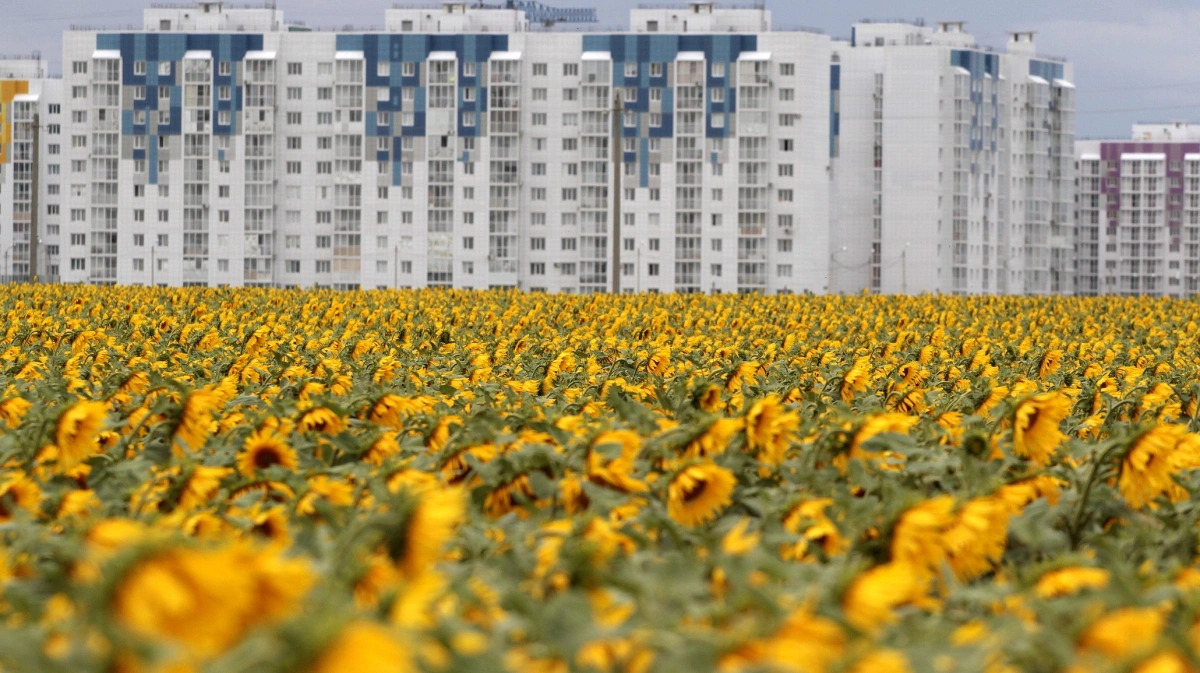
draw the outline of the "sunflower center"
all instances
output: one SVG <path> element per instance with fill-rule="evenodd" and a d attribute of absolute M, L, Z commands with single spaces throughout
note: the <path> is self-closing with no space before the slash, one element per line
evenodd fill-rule
<path fill-rule="evenodd" d="M 683 502 L 687 503 L 695 500 L 702 496 L 707 486 L 707 481 L 703 479 L 696 479 L 692 484 L 684 486 L 682 496 Z"/>
<path fill-rule="evenodd" d="M 1036 427 L 1038 419 L 1040 415 L 1040 410 L 1036 407 L 1028 414 L 1026 422 L 1026 428 L 1031 430 Z"/>
<path fill-rule="evenodd" d="M 275 538 L 278 532 L 271 519 L 268 518 L 262 522 L 253 526 L 250 530 L 254 533 L 269 538 Z"/>
<path fill-rule="evenodd" d="M 254 463 L 257 468 L 262 469 L 281 463 L 281 457 L 276 449 L 269 447 L 258 450 L 254 457 Z"/>

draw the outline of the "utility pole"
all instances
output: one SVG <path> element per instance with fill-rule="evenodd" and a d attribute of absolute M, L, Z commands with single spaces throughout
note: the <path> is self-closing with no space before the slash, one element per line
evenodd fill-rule
<path fill-rule="evenodd" d="M 615 295 L 620 293 L 621 249 L 622 244 L 621 233 L 622 172 L 623 145 L 621 141 L 621 131 L 623 124 L 623 103 L 621 99 L 620 89 L 614 87 L 614 96 L 612 112 L 612 141 L 610 149 L 612 153 L 613 178 L 614 192 L 613 197 L 612 258 L 613 262 L 612 275 L 612 291 Z"/>
<path fill-rule="evenodd" d="M 902 252 L 902 294 L 908 295 L 907 284 L 907 251 L 910 244 L 906 243 L 905 248 Z"/>
<path fill-rule="evenodd" d="M 40 236 L 39 228 L 40 212 L 40 114 L 35 113 L 33 119 L 33 152 L 31 198 L 30 243 L 29 261 L 30 265 L 30 282 L 37 283 L 39 276 L 38 272 Z"/>

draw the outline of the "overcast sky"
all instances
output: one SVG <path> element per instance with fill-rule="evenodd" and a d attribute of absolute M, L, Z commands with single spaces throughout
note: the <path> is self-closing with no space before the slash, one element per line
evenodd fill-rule
<path fill-rule="evenodd" d="M 925 18 L 930 24 L 940 20 L 964 20 L 981 43 L 1002 46 L 1009 30 L 1034 30 L 1041 53 L 1067 57 L 1075 63 L 1078 89 L 1077 137 L 1126 137 L 1133 121 L 1200 120 L 1200 41 L 1193 36 L 1200 21 L 1200 5 L 1193 0 L 1010 0 L 986 3 L 957 0 L 842 0 L 835 2 L 767 0 L 777 27 L 802 25 L 820 28 L 834 37 L 848 36 L 851 23 L 864 18 Z M 9 7 L 0 23 L 0 49 L 5 53 L 26 53 L 39 49 L 58 73 L 61 56 L 61 32 L 74 23 L 111 26 L 141 22 L 142 0 L 107 0 L 103 3 L 78 0 L 4 1 Z M 280 0 L 278 4 L 288 20 L 299 20 L 315 26 L 354 25 L 382 25 L 384 8 L 391 6 L 391 0 Z M 545 3 L 568 7 L 599 6 L 601 26 L 626 27 L 628 10 L 638 3 L 628 0 L 549 0 Z"/>

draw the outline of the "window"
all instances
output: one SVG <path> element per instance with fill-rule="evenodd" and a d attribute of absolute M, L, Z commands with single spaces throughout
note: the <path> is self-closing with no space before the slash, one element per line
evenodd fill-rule
<path fill-rule="evenodd" d="M 171 99 L 171 87 L 167 86 L 158 86 L 158 98 L 163 101 Z"/>
<path fill-rule="evenodd" d="M 535 262 L 530 264 L 530 275 L 545 275 L 545 262 Z"/>
<path fill-rule="evenodd" d="M 133 65 L 133 71 L 135 76 L 144 76 L 146 73 L 146 61 L 135 61 Z"/>
<path fill-rule="evenodd" d="M 76 246 L 81 246 L 86 245 L 86 234 L 70 234 L 70 241 L 71 245 Z"/>
<path fill-rule="evenodd" d="M 133 212 L 133 218 L 135 222 L 145 222 L 145 209 L 135 209 Z"/>
<path fill-rule="evenodd" d="M 286 173 L 289 175 L 297 175 L 301 174 L 301 162 L 297 161 L 287 161 L 286 164 Z"/>
<path fill-rule="evenodd" d="M 463 102 L 474 102 L 476 99 L 476 89 L 472 87 L 468 87 L 463 89 Z"/>
<path fill-rule="evenodd" d="M 229 259 L 218 259 L 218 272 L 229 272 Z"/>
<path fill-rule="evenodd" d="M 533 76 L 547 76 L 548 72 L 548 68 L 547 64 L 543 63 L 534 63 L 533 66 Z"/>
<path fill-rule="evenodd" d="M 302 112 L 288 112 L 286 115 L 286 123 L 289 125 L 300 125 L 302 118 Z"/>
<path fill-rule="evenodd" d="M 218 185 L 218 198 L 230 198 L 230 185 Z"/>
<path fill-rule="evenodd" d="M 136 258 L 132 260 L 132 266 L 134 271 L 140 272 L 144 271 L 144 264 L 145 260 L 141 258 Z"/>
<path fill-rule="evenodd" d="M 710 267 L 710 275 L 714 277 L 722 277 L 722 264 L 711 264 Z"/>
<path fill-rule="evenodd" d="M 793 189 L 779 189 L 777 192 L 779 202 L 793 202 Z"/>
<path fill-rule="evenodd" d="M 322 62 L 318 64 L 318 76 L 333 76 L 333 62 Z"/>
<path fill-rule="evenodd" d="M 477 75 L 476 66 L 477 64 L 473 61 L 467 61 L 463 63 L 463 77 L 474 77 Z"/>
<path fill-rule="evenodd" d="M 327 260 L 317 260 L 316 263 L 316 273 L 331 273 L 331 261 Z"/>
<path fill-rule="evenodd" d="M 648 239 L 649 250 L 654 251 L 659 251 L 660 247 L 660 239 L 656 238 Z"/>
<path fill-rule="evenodd" d="M 795 64 L 791 63 L 780 63 L 780 76 L 795 76 Z"/>
<path fill-rule="evenodd" d="M 794 168 L 792 164 L 779 164 L 777 169 L 779 177 L 792 177 L 794 173 Z"/>
<path fill-rule="evenodd" d="M 169 234 L 159 234 L 157 237 L 157 241 L 156 245 L 159 247 L 169 247 Z"/>
<path fill-rule="evenodd" d="M 414 77 L 416 74 L 416 62 L 403 62 L 402 65 L 402 77 Z"/>
<path fill-rule="evenodd" d="M 231 76 L 232 72 L 232 65 L 230 61 L 220 61 L 218 68 L 218 74 L 224 77 Z"/>
<path fill-rule="evenodd" d="M 647 269 L 649 276 L 654 277 L 659 276 L 659 263 L 649 263 Z"/>
<path fill-rule="evenodd" d="M 778 239 L 777 242 L 777 248 L 778 252 L 783 253 L 788 253 L 792 252 L 792 239 Z"/>
<path fill-rule="evenodd" d="M 777 271 L 776 276 L 782 278 L 788 278 L 792 277 L 792 264 L 781 264 L 777 266 Z"/>
<path fill-rule="evenodd" d="M 637 77 L 638 71 L 638 62 L 627 62 L 625 65 L 625 77 L 630 78 Z"/>
<path fill-rule="evenodd" d="M 537 176 L 546 176 L 546 164 L 539 162 L 531 164 L 531 169 L 532 175 Z"/>
<path fill-rule="evenodd" d="M 71 270 L 76 271 L 85 270 L 85 259 L 81 258 L 72 258 L 70 261 L 70 266 Z"/>
<path fill-rule="evenodd" d="M 286 272 L 291 273 L 300 273 L 300 260 L 286 260 Z"/>
<path fill-rule="evenodd" d="M 544 88 L 534 88 L 532 91 L 532 101 L 544 101 L 548 100 L 548 89 Z"/>
<path fill-rule="evenodd" d="M 530 238 L 530 249 L 536 251 L 545 250 L 545 238 L 541 237 Z"/>
<path fill-rule="evenodd" d="M 302 87 L 288 87 L 286 91 L 287 100 L 297 101 L 302 100 Z"/>
<path fill-rule="evenodd" d="M 83 99 L 87 97 L 87 86 L 72 86 L 72 99 Z"/>
<path fill-rule="evenodd" d="M 725 89 L 720 87 L 711 89 L 711 98 L 712 102 L 716 103 L 720 102 L 724 102 L 725 98 Z"/>
<path fill-rule="evenodd" d="M 795 100 L 795 89 L 791 88 L 780 88 L 779 91 L 779 100 L 783 102 L 789 102 Z"/>
<path fill-rule="evenodd" d="M 534 113 L 532 116 L 532 126 L 546 126 L 547 124 L 548 117 L 547 113 Z"/>
<path fill-rule="evenodd" d="M 663 76 L 664 72 L 664 64 L 660 62 L 654 62 L 650 64 L 650 77 L 658 78 Z"/>
<path fill-rule="evenodd" d="M 88 70 L 88 61 L 76 61 L 72 63 L 72 70 L 73 74 L 87 74 Z"/>
<path fill-rule="evenodd" d="M 219 100 L 230 100 L 231 98 L 232 87 L 228 86 L 220 86 L 218 89 Z"/>
<path fill-rule="evenodd" d="M 157 210 L 157 221 L 160 222 L 164 222 L 164 223 L 169 221 L 169 210 L 163 209 Z"/>
<path fill-rule="evenodd" d="M 169 77 L 171 74 L 171 66 L 173 64 L 169 61 L 160 61 L 158 64 L 158 73 L 160 77 Z"/>
<path fill-rule="evenodd" d="M 287 74 L 293 76 L 302 76 L 302 63 L 296 62 L 289 62 L 287 65 Z"/>
<path fill-rule="evenodd" d="M 325 235 L 317 235 L 316 238 L 316 248 L 321 249 L 327 249 L 331 247 L 331 236 Z"/>
<path fill-rule="evenodd" d="M 568 63 L 563 65 L 563 76 L 567 77 L 571 77 L 578 76 L 579 70 L 579 65 L 576 63 Z"/>
<path fill-rule="evenodd" d="M 726 68 L 724 62 L 713 62 L 711 68 L 712 77 L 717 78 L 725 78 L 725 73 Z"/>
<path fill-rule="evenodd" d="M 781 139 L 779 142 L 780 151 L 785 152 L 789 152 L 793 151 L 794 145 L 794 139 Z"/>

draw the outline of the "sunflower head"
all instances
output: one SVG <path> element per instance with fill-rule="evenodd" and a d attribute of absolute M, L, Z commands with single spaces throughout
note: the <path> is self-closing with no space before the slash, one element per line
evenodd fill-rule
<path fill-rule="evenodd" d="M 668 487 L 668 514 L 675 521 L 685 526 L 692 527 L 700 525 L 712 520 L 726 507 L 732 503 L 732 493 L 737 480 L 732 471 L 712 463 L 698 463 L 685 468 L 674 477 Z"/>
<path fill-rule="evenodd" d="M 292 471 L 298 466 L 297 453 L 289 447 L 283 436 L 270 428 L 261 428 L 250 435 L 245 441 L 242 451 L 238 453 L 237 462 L 238 470 L 244 477 L 253 477 L 257 471 L 278 465 Z"/>

